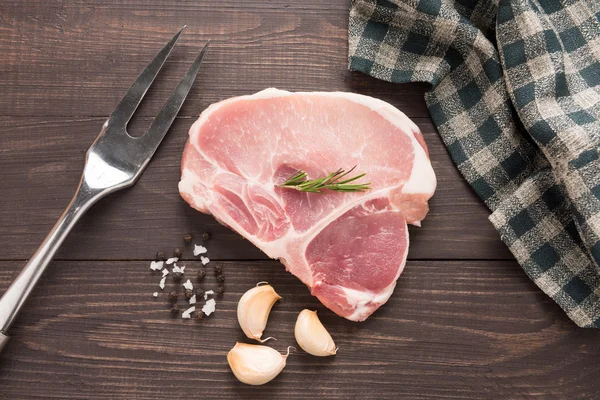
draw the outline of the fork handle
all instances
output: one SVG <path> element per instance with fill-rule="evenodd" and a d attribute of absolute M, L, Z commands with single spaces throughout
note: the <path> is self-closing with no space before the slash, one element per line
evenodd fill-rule
<path fill-rule="evenodd" d="M 4 294 L 0 300 L 0 352 L 9 340 L 6 332 L 15 318 L 44 271 L 63 242 L 78 220 L 102 195 L 101 191 L 89 188 L 82 179 L 76 192 L 70 203 L 35 253 L 26 264 L 21 272 Z"/>

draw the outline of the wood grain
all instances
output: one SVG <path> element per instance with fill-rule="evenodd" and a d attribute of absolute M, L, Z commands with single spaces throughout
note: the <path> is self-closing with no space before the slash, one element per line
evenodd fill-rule
<path fill-rule="evenodd" d="M 54 262 L 12 329 L 13 342 L 0 360 L 0 385 L 3 397 L 164 399 L 169 398 L 287 398 L 381 399 L 402 398 L 435 399 L 527 398 L 590 398 L 600 390 L 598 355 L 600 351 L 600 331 L 577 329 L 546 296 L 540 294 L 515 262 L 409 262 L 390 301 L 364 323 L 354 323 L 335 316 L 310 295 L 306 287 L 274 261 L 225 262 L 227 292 L 217 303 L 217 313 L 201 322 L 170 317 L 165 293 L 176 285 L 170 279 L 164 292 L 157 287 L 160 276 L 150 272 L 147 262 L 68 262 Z M 237 324 L 236 305 L 241 294 L 260 280 L 268 280 L 284 298 L 272 311 L 266 333 L 279 339 L 269 345 L 281 351 L 294 344 L 293 325 L 298 312 L 305 308 L 315 309 L 340 348 L 337 356 L 324 359 L 310 356 L 301 351 L 292 354 L 283 373 L 271 384 L 256 389 L 237 382 L 227 367 L 226 352 L 238 341 L 247 342 Z M 14 264 L 0 262 L 0 290 L 8 286 Z M 210 273 L 201 286 L 207 289 L 216 287 Z M 186 271 L 194 273 L 200 267 L 198 262 L 189 262 Z M 150 295 L 157 289 L 161 294 L 155 299 Z"/>
<path fill-rule="evenodd" d="M 399 96 L 397 87 L 347 70 L 347 2 L 341 1 L 323 3 L 315 0 L 299 3 L 293 0 L 279 1 L 272 7 L 261 1 L 146 1 L 63 1 L 29 0 L 26 7 L 18 2 L 3 4 L 3 16 L 0 27 L 0 47 L 7 49 L 0 61 L 0 86 L 3 94 L 0 98 L 0 109 L 7 115 L 32 115 L 32 109 L 39 116 L 106 116 L 139 73 L 161 47 L 184 23 L 189 25 L 152 92 L 165 100 L 207 39 L 212 39 L 210 50 L 204 61 L 201 73 L 180 114 L 194 117 L 209 104 L 226 97 L 252 93 L 268 87 L 299 91 L 322 90 L 351 90 L 380 97 L 395 96 L 397 104 L 408 116 L 426 116 L 422 85 L 404 85 Z M 147 102 L 140 115 L 155 115 L 162 102 L 155 97 Z"/>
<path fill-rule="evenodd" d="M 264 1 L 258 0 L 26 0 L 0 2 L 0 182 L 3 192 L 0 198 L 0 294 L 5 290 L 65 207 L 78 181 L 85 152 L 106 117 L 141 70 L 168 39 L 185 23 L 189 26 L 129 128 L 133 132 L 143 132 L 204 43 L 213 40 L 199 77 L 172 129 L 137 185 L 100 202 L 84 217 L 46 273 L 11 330 L 12 340 L 0 358 L 0 399 L 154 399 L 177 398 L 226 399 L 417 399 L 598 398 L 599 387 L 600 332 L 578 328 L 522 272 L 487 220 L 488 211 L 457 172 L 428 117 L 423 98 L 426 84 L 393 85 L 347 70 L 347 0 Z M 365 323 L 352 323 L 336 316 L 319 304 L 299 281 L 236 234 L 188 207 L 177 195 L 178 164 L 189 126 L 205 106 L 228 97 L 257 92 L 267 87 L 295 90 L 351 91 L 381 98 L 402 110 L 420 126 L 425 135 L 439 184 L 423 227 L 412 229 L 410 258 L 392 299 Z M 269 280 L 285 298 L 273 310 L 266 333 L 280 339 L 270 344 L 280 351 L 294 343 L 292 332 L 297 313 L 304 308 L 315 308 L 340 347 L 339 355 L 322 360 L 299 351 L 291 355 L 284 373 L 264 387 L 248 387 L 234 380 L 224 357 L 236 341 L 245 341 L 236 321 L 236 303 L 243 292 L 261 280 Z M 227 292 L 218 302 L 216 315 L 199 323 L 170 317 L 165 292 L 158 287 L 159 277 L 147 268 L 156 251 L 180 247 L 183 232 L 212 232 L 210 258 L 226 260 Z M 188 272 L 200 268 L 186 248 Z M 215 288 L 214 277 L 210 273 L 203 287 Z"/>
<path fill-rule="evenodd" d="M 192 209 L 179 197 L 177 189 L 181 152 L 194 118 L 186 117 L 178 119 L 139 182 L 132 188 L 108 197 L 92 208 L 66 242 L 58 255 L 58 259 L 149 259 L 160 249 L 172 249 L 180 244 L 182 234 L 188 231 L 198 234 L 205 230 L 212 232 L 216 239 L 212 249 L 215 259 L 263 259 L 267 257 L 237 234 L 218 224 L 215 220 Z M 3 144 L 0 150 L 0 179 L 5 185 L 4 196 L 0 196 L 0 241 L 5 249 L 0 259 L 27 259 L 35 250 L 69 201 L 80 177 L 85 151 L 96 135 L 103 122 L 102 118 L 24 117 L 0 117 L 0 136 Z M 513 259 L 487 218 L 489 212 L 462 178 L 453 165 L 446 150 L 429 119 L 415 118 L 425 135 L 439 183 L 436 193 L 430 204 L 432 210 L 420 229 L 411 227 L 410 259 Z M 149 125 L 150 119 L 140 118 L 137 125 L 140 130 Z"/>

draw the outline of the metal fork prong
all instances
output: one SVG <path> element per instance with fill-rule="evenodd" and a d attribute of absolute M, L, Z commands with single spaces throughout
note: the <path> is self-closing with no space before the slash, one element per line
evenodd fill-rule
<path fill-rule="evenodd" d="M 109 118 L 109 124 L 113 124 L 120 127 L 125 127 L 133 115 L 151 85 L 170 54 L 175 44 L 186 27 L 185 25 L 163 48 L 154 58 L 142 72 L 114 109 Z"/>
<path fill-rule="evenodd" d="M 145 148 L 151 152 L 150 156 L 152 155 L 163 139 L 177 115 L 193 84 L 198 72 L 207 49 L 210 43 L 209 40 L 172 93 L 168 100 L 159 112 L 152 123 L 146 134 L 139 138 L 143 143 Z"/>

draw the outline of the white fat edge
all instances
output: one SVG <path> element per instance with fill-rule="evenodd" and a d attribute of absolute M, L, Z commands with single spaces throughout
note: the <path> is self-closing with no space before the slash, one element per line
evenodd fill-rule
<path fill-rule="evenodd" d="M 200 182 L 195 175 L 191 177 L 192 174 L 188 173 L 188 169 L 184 169 L 178 185 L 178 189 L 180 193 L 185 193 L 191 196 L 192 202 L 190 206 L 204 213 L 208 213 L 207 205 L 209 202 L 207 199 L 197 194 L 194 189 L 195 184 Z M 198 197 L 202 197 L 201 199 Z"/>
<path fill-rule="evenodd" d="M 185 176 L 186 169 L 184 169 L 184 171 L 181 176 L 180 181 L 178 184 L 178 188 L 179 192 L 187 193 L 191 195 L 195 195 L 194 190 L 194 184 L 195 180 L 193 178 Z"/>
<path fill-rule="evenodd" d="M 196 304 L 197 300 L 196 299 L 196 295 L 194 295 L 189 299 L 189 303 L 190 305 L 192 304 Z"/>
<path fill-rule="evenodd" d="M 213 290 L 209 290 L 204 293 L 204 299 L 207 300 L 209 295 L 214 295 L 214 291 Z"/>
<path fill-rule="evenodd" d="M 193 255 L 196 256 L 207 253 L 207 248 L 203 246 L 199 245 L 194 245 Z"/>
<path fill-rule="evenodd" d="M 374 312 L 380 307 L 388 301 L 392 294 L 396 285 L 396 280 L 392 284 L 377 294 L 372 293 L 369 299 L 364 298 L 362 299 L 355 297 L 354 299 L 353 297 L 355 310 L 351 315 L 344 317 L 347 319 L 353 321 L 362 321 L 369 317 Z M 352 289 L 343 288 L 344 292 L 353 291 Z M 349 297 L 357 295 L 352 293 L 345 293 Z M 368 306 L 373 304 L 375 305 L 375 309 Z"/>
<path fill-rule="evenodd" d="M 203 265 L 205 265 L 209 263 L 210 261 L 211 260 L 207 257 L 201 256 L 201 261 Z"/>
<path fill-rule="evenodd" d="M 153 295 L 153 297 L 156 297 L 154 298 L 158 297 L 158 292 L 154 292 Z"/>
<path fill-rule="evenodd" d="M 402 193 L 414 194 L 418 194 L 420 193 L 428 195 L 430 198 L 436 190 L 437 180 L 429 159 L 421 146 L 419 148 L 415 148 L 415 155 L 410 177 L 403 187 L 402 189 Z"/>
<path fill-rule="evenodd" d="M 183 285 L 184 288 L 187 289 L 191 290 L 193 289 L 193 285 L 191 281 L 190 280 L 189 278 Z"/>
<path fill-rule="evenodd" d="M 348 304 L 355 307 L 360 312 L 359 308 L 371 303 L 382 304 L 387 301 L 390 297 L 397 282 L 395 281 L 379 292 L 364 291 L 343 287 L 345 286 L 336 285 L 339 289 L 343 291 Z M 347 317 L 345 318 L 352 319 L 351 317 Z"/>
<path fill-rule="evenodd" d="M 155 271 L 157 270 L 161 270 L 163 267 L 164 266 L 164 262 L 162 261 L 152 261 L 150 265 L 150 269 Z"/>
<path fill-rule="evenodd" d="M 169 272 L 166 268 L 162 270 L 162 276 L 165 277 L 169 274 Z"/>
<path fill-rule="evenodd" d="M 178 260 L 178 258 L 177 257 L 174 257 L 167 259 L 166 264 L 169 265 L 177 262 Z"/>
<path fill-rule="evenodd" d="M 166 279 L 166 277 L 164 277 L 160 280 L 159 285 L 159 286 L 162 291 L 165 287 Z"/>
<path fill-rule="evenodd" d="M 189 308 L 182 313 L 182 318 L 185 319 L 189 319 L 191 315 L 192 312 L 195 312 L 196 309 L 195 306 L 193 306 Z"/>
<path fill-rule="evenodd" d="M 345 294 L 348 303 L 354 307 L 354 312 L 350 315 L 345 317 L 346 319 L 354 321 L 362 321 L 369 317 L 371 314 L 388 301 L 392 294 L 397 283 L 395 279 L 390 285 L 378 292 L 364 292 L 339 286 L 339 287 Z M 375 308 L 369 307 L 371 305 L 375 305 Z"/>
<path fill-rule="evenodd" d="M 207 316 L 208 316 L 214 312 L 216 308 L 216 302 L 214 299 L 210 299 L 208 300 L 207 300 L 205 305 L 202 308 L 202 312 Z"/>

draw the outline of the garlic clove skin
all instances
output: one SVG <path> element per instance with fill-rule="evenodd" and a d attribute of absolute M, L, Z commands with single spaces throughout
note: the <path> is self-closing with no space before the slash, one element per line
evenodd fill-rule
<path fill-rule="evenodd" d="M 294 331 L 296 340 L 302 349 L 308 353 L 315 356 L 331 356 L 337 353 L 337 349 L 332 338 L 319 319 L 316 311 L 305 309 L 298 316 Z"/>
<path fill-rule="evenodd" d="M 272 286 L 265 284 L 260 286 L 260 282 L 257 286 L 247 291 L 241 298 L 238 303 L 237 314 L 239 324 L 245 334 L 248 338 L 257 340 L 264 343 L 261 339 L 263 332 L 266 327 L 269 314 L 275 302 L 282 298 L 275 291 Z"/>
<path fill-rule="evenodd" d="M 287 355 L 283 355 L 272 348 L 264 345 L 253 345 L 238 342 L 228 353 L 227 358 L 229 365 L 236 378 L 243 383 L 250 385 L 263 385 L 274 379 L 283 369 L 286 365 L 286 360 L 289 354 L 289 347 Z"/>

